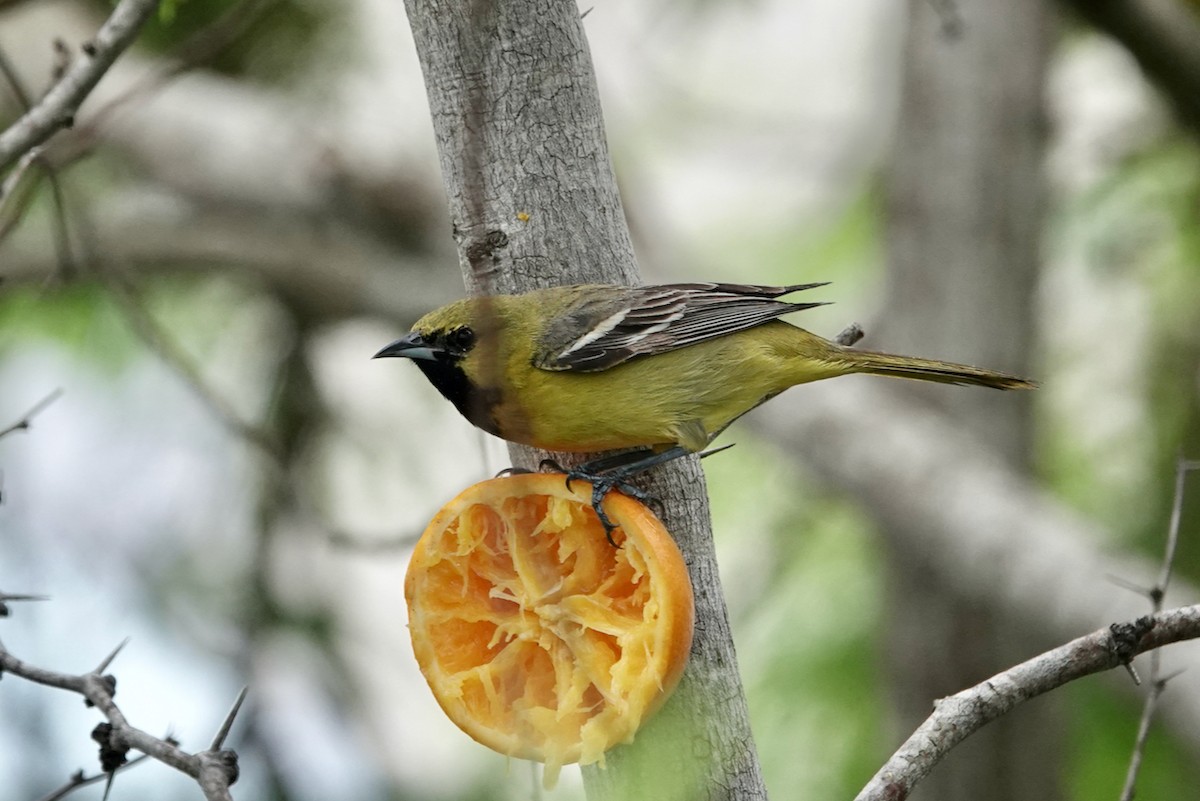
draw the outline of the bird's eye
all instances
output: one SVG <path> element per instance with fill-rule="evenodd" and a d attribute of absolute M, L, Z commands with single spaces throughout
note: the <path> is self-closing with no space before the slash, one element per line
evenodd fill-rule
<path fill-rule="evenodd" d="M 446 341 L 449 346 L 458 351 L 464 353 L 470 350 L 475 341 L 475 334 L 471 328 L 464 326 L 453 330 L 447 333 L 446 337 Z"/>

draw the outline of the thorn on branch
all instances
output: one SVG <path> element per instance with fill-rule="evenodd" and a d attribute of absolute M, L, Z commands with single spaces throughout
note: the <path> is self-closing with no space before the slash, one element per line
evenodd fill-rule
<path fill-rule="evenodd" d="M 108 656 L 105 657 L 93 672 L 99 674 L 106 670 L 112 662 L 121 651 L 130 641 L 130 637 L 127 637 L 119 643 Z"/>
<path fill-rule="evenodd" d="M 1120 576 L 1112 574 L 1106 574 L 1106 580 L 1119 587 L 1151 600 L 1153 597 L 1153 590 L 1135 582 L 1127 580 Z"/>
<path fill-rule="evenodd" d="M 0 618 L 8 617 L 11 613 L 10 602 L 18 601 L 42 601 L 49 600 L 49 596 L 40 595 L 18 594 L 12 594 L 0 592 Z"/>
<path fill-rule="evenodd" d="M 234 721 L 240 710 L 248 694 L 248 687 L 243 687 L 237 696 L 231 708 L 222 723 L 210 746 L 210 751 L 216 751 L 222 748 Z"/>

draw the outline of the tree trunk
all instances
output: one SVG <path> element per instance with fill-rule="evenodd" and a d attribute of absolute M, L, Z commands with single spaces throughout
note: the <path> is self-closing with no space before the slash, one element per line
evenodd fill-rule
<path fill-rule="evenodd" d="M 444 182 L 465 279 L 472 292 L 517 292 L 550 285 L 586 282 L 636 283 L 639 276 L 608 154 L 594 73 L 576 4 L 552 0 L 405 0 L 430 101 Z M 765 798 L 713 552 L 706 489 L 695 457 L 660 469 L 645 485 L 665 506 L 664 520 L 686 556 L 696 596 L 697 623 L 690 661 L 678 688 L 664 708 L 639 732 L 634 743 L 606 753 L 606 768 L 591 765 L 583 770 L 589 799 L 659 798 L 684 800 Z M 527 448 L 513 447 L 514 462 L 531 468 L 545 455 Z M 551 454 L 565 464 L 572 461 L 563 454 Z"/>
<path fill-rule="evenodd" d="M 1030 372 L 1043 200 L 1042 166 L 1045 125 L 1042 97 L 1054 19 L 1044 0 L 931 2 L 911 0 L 900 118 L 888 190 L 889 314 L 872 346 L 972 363 L 1026 375 Z M 889 626 L 888 669 L 902 730 L 907 731 L 927 715 L 932 701 L 976 682 L 1038 650 L 1019 622 L 930 581 L 931 571 L 907 550 L 903 531 L 889 531 L 892 622 Z M 1060 798 L 1061 735 L 1053 700 L 1033 705 L 988 727 L 937 768 L 917 793 L 922 799 Z M 946 411 L 1017 468 L 1027 468 L 1030 448 L 1030 399 L 1006 393 L 911 389 Z"/>

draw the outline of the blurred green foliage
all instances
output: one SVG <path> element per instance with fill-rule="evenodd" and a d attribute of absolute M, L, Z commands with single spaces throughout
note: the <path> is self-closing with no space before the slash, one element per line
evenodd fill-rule
<path fill-rule="evenodd" d="M 1071 789 L 1071 799 L 1089 801 L 1100 798 L 1117 798 L 1124 783 L 1136 736 L 1141 711 L 1140 706 L 1126 699 L 1117 697 L 1097 678 L 1074 683 L 1067 690 L 1072 709 L 1068 785 Z M 1147 799 L 1171 799 L 1192 797 L 1196 784 L 1196 765 L 1194 756 L 1166 734 L 1160 722 L 1152 729 L 1144 751 L 1144 759 L 1138 780 L 1136 797 Z M 1169 688 L 1160 703 L 1170 704 Z"/>

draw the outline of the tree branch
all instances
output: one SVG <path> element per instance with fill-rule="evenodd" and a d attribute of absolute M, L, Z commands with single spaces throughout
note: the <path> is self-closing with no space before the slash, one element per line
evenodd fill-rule
<path fill-rule="evenodd" d="M 1000 673 L 973 687 L 937 702 L 934 711 L 888 761 L 858 795 L 856 801 L 887 801 L 906 798 L 917 783 L 956 745 L 986 724 L 1003 715 L 1021 703 L 1079 678 L 1126 664 L 1135 655 L 1177 642 L 1200 637 L 1200 604 L 1162 612 L 1125 624 L 1115 624 L 1079 638 Z"/>
<path fill-rule="evenodd" d="M 230 801 L 229 788 L 237 779 L 237 758 L 232 751 L 221 750 L 221 745 L 247 692 L 243 689 L 209 749 L 193 754 L 183 751 L 172 737 L 159 738 L 131 725 L 115 702 L 116 678 L 103 673 L 126 643 L 122 643 L 92 670 L 83 674 L 69 674 L 37 667 L 18 659 L 0 642 L 0 674 L 10 674 L 38 684 L 77 693 L 103 714 L 107 721 L 92 733 L 101 746 L 102 762 L 108 755 L 113 757 L 115 763 L 105 769 L 110 774 L 126 762 L 123 754 L 131 748 L 174 768 L 197 780 L 209 801 Z M 72 789 L 88 782 L 80 777 L 79 781 L 72 780 Z"/>
<path fill-rule="evenodd" d="M 122 0 L 91 41 L 83 46 L 83 54 L 41 100 L 0 135 L 0 169 L 7 167 L 30 149 L 44 142 L 58 130 L 70 127 L 80 106 L 121 53 L 131 44 L 142 27 L 159 6 L 159 0 Z"/>

